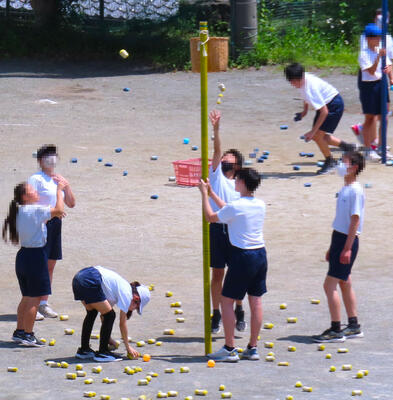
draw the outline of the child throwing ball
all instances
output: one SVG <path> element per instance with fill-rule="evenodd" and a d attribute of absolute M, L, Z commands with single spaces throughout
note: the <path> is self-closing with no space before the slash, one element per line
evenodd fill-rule
<path fill-rule="evenodd" d="M 33 329 L 37 311 L 40 301 L 40 297 L 51 294 L 51 286 L 48 268 L 48 260 L 45 248 L 47 236 L 46 222 L 54 217 L 62 218 L 64 206 L 62 191 L 64 187 L 62 182 L 58 182 L 55 207 L 37 205 L 39 196 L 36 190 L 24 181 L 14 188 L 14 197 L 10 204 L 8 215 L 4 222 L 2 233 L 4 241 L 10 240 L 15 246 L 20 243 L 21 247 L 16 256 L 15 268 L 22 296 L 17 312 L 17 327 L 11 339 L 26 346 L 39 347 L 43 345 L 35 337 Z"/>

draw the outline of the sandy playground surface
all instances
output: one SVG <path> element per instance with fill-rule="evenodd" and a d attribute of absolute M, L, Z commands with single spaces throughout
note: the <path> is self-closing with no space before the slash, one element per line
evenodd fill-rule
<path fill-rule="evenodd" d="M 359 317 L 366 338 L 328 345 L 320 352 L 308 337 L 328 328 L 329 316 L 322 285 L 327 269 L 324 255 L 329 244 L 335 208 L 335 195 L 343 183 L 337 175 L 315 176 L 315 163 L 321 159 L 317 147 L 298 138 L 310 129 L 313 113 L 300 123 L 292 122 L 293 115 L 303 107 L 298 94 L 285 80 L 280 71 L 269 68 L 258 71 L 233 71 L 209 75 L 209 106 L 213 108 L 218 94 L 217 83 L 224 82 L 227 88 L 221 109 L 223 148 L 238 147 L 246 156 L 255 148 L 271 151 L 268 161 L 255 167 L 266 176 L 256 195 L 266 201 L 267 212 L 264 230 L 269 263 L 268 292 L 264 297 L 264 321 L 276 324 L 272 330 L 261 330 L 260 362 L 242 361 L 236 364 L 217 364 L 214 369 L 207 369 L 203 340 L 201 205 L 198 189 L 179 187 L 167 180 L 174 174 L 171 161 L 196 157 L 200 154 L 191 150 L 191 145 L 200 145 L 199 75 L 190 73 L 136 73 L 124 66 L 88 64 L 80 65 L 52 65 L 24 62 L 4 62 L 0 65 L 1 89 L 0 132 L 0 179 L 2 220 L 6 213 L 14 185 L 25 179 L 37 169 L 32 154 L 40 144 L 51 142 L 58 144 L 61 158 L 58 169 L 71 183 L 77 202 L 75 209 L 69 210 L 63 226 L 63 260 L 56 265 L 51 302 L 56 311 L 70 315 L 69 321 L 49 320 L 35 323 L 37 337 L 56 338 L 56 346 L 39 349 L 21 347 L 10 342 L 20 296 L 14 269 L 15 247 L 2 243 L 0 254 L 1 287 L 0 320 L 0 400 L 38 399 L 75 400 L 83 398 L 83 392 L 91 390 L 117 400 L 124 396 L 136 400 L 142 393 L 154 399 L 158 391 L 177 390 L 181 399 L 199 389 L 208 389 L 207 399 L 221 399 L 218 387 L 223 383 L 236 399 L 284 399 L 290 394 L 296 399 L 350 399 L 352 390 L 362 389 L 364 399 L 390 399 L 393 393 L 392 372 L 392 293 L 393 167 L 369 164 L 359 180 L 372 185 L 366 192 L 366 214 L 359 255 L 353 270 L 353 279 L 359 302 Z M 141 350 L 152 355 L 151 362 L 127 361 L 105 365 L 100 375 L 91 374 L 91 368 L 98 363 L 83 363 L 87 376 L 95 378 L 93 385 L 84 385 L 84 377 L 73 381 L 65 380 L 66 372 L 74 371 L 77 360 L 73 357 L 78 346 L 84 311 L 79 303 L 73 301 L 71 282 L 73 275 L 82 267 L 99 264 L 114 269 L 127 278 L 156 286 L 143 318 L 134 315 L 129 322 L 130 335 L 135 341 L 155 338 L 164 341 L 162 346 L 147 345 Z M 339 89 L 346 103 L 346 110 L 336 135 L 353 142 L 350 125 L 362 120 L 355 77 L 322 71 L 321 75 Z M 169 302 L 181 300 L 186 320 L 184 324 L 177 323 Z M 160 374 L 146 387 L 138 386 L 137 381 L 152 370 Z M 269 350 L 263 347 L 265 341 L 274 341 L 275 363 L 263 361 Z M 45 360 L 68 361 L 69 369 L 52 369 L 45 365 Z M 130 376 L 122 373 L 126 365 L 142 366 L 143 372 Z M 248 331 L 237 335 L 237 346 L 247 346 Z M 359 369 L 369 369 L 369 375 L 361 380 L 352 378 Z M 314 389 L 311 394 L 293 386 L 297 380 Z M 221 333 L 214 336 L 213 350 L 224 345 Z M 100 382 L 105 376 L 118 379 L 118 383 L 110 385 Z M 163 337 L 164 328 L 176 329 L 175 337 Z M 300 151 L 315 152 L 315 158 L 299 158 Z M 98 157 L 114 164 L 111 169 L 96 161 Z M 297 316 L 297 324 L 286 324 L 287 316 Z M 75 328 L 74 336 L 64 336 L 64 328 Z M 342 364 L 353 364 L 353 371 L 341 371 Z M 19 366 L 18 373 L 7 373 L 7 366 Z M 180 366 L 189 366 L 190 374 L 179 374 Z M 310 298 L 321 298 L 321 305 L 310 305 Z M 349 353 L 337 354 L 338 347 L 348 347 Z M 278 361 L 289 361 L 289 367 L 278 367 Z M 175 374 L 164 374 L 164 368 L 175 368 Z M 121 337 L 116 320 L 114 337 Z M 280 124 L 289 124 L 289 130 L 279 130 Z M 173 290 L 173 298 L 164 297 L 167 290 Z M 278 309 L 282 302 L 289 304 L 287 310 Z M 296 346 L 296 353 L 287 352 L 288 346 Z M 183 137 L 191 138 L 189 146 L 183 144 Z M 337 366 L 337 372 L 329 372 L 330 365 Z M 151 194 L 159 194 L 158 200 L 150 200 Z M 115 147 L 122 147 L 122 153 L 114 153 Z M 79 159 L 76 164 L 69 163 L 72 157 Z M 152 155 L 158 155 L 158 161 L 149 160 Z M 295 172 L 292 165 L 298 165 L 302 168 Z M 325 358 L 326 353 L 333 354 L 330 360 Z M 42 99 L 56 101 L 51 105 Z"/>

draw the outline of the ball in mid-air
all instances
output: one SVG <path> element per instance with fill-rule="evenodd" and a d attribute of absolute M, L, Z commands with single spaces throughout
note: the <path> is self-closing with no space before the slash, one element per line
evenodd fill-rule
<path fill-rule="evenodd" d="M 128 58 L 129 57 L 129 53 L 124 49 L 122 49 L 119 51 L 119 55 L 124 59 Z"/>

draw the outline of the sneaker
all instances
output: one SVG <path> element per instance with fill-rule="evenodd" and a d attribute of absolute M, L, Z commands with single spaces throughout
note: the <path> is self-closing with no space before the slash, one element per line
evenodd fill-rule
<path fill-rule="evenodd" d="M 44 320 L 44 316 L 38 311 L 37 310 L 35 321 L 39 321 Z"/>
<path fill-rule="evenodd" d="M 244 319 L 244 310 L 236 312 L 235 310 L 236 320 L 236 329 L 240 332 L 244 332 L 247 326 L 247 324 Z"/>
<path fill-rule="evenodd" d="M 386 160 L 392 160 L 393 158 L 393 154 L 391 154 L 388 150 L 387 148 L 385 155 L 386 153 Z M 380 149 L 378 149 L 377 153 L 382 159 L 382 150 Z"/>
<path fill-rule="evenodd" d="M 121 361 L 123 358 L 119 355 L 115 353 L 108 351 L 104 352 L 95 352 L 93 359 L 98 362 L 112 362 Z"/>
<path fill-rule="evenodd" d="M 250 349 L 247 347 L 245 351 L 242 353 L 241 358 L 241 359 L 252 360 L 259 360 L 260 358 L 257 349 L 257 347 L 253 347 Z"/>
<path fill-rule="evenodd" d="M 45 345 L 34 336 L 34 332 L 30 333 L 25 333 L 21 339 L 20 343 L 25 346 L 28 347 L 42 347 Z"/>
<path fill-rule="evenodd" d="M 16 330 L 13 332 L 12 339 L 13 341 L 18 343 L 22 343 L 25 336 L 25 334 L 24 330 Z"/>
<path fill-rule="evenodd" d="M 342 331 L 338 332 L 335 331 L 330 328 L 326 330 L 320 335 L 318 335 L 312 336 L 312 339 L 316 342 L 321 343 L 325 343 L 344 342 L 346 339 Z"/>
<path fill-rule="evenodd" d="M 336 161 L 333 159 L 329 159 L 331 160 L 325 160 L 324 164 L 323 165 L 317 172 L 318 175 L 326 174 L 330 172 L 334 169 L 336 165 Z"/>
<path fill-rule="evenodd" d="M 58 314 L 48 305 L 50 304 L 41 304 L 39 307 L 38 311 L 45 317 L 48 318 L 57 318 Z"/>
<path fill-rule="evenodd" d="M 84 350 L 80 347 L 79 347 L 76 354 L 75 355 L 76 358 L 83 359 L 93 359 L 95 354 L 94 350 L 93 350 L 90 348 Z"/>
<path fill-rule="evenodd" d="M 356 125 L 352 125 L 351 128 L 357 139 L 361 144 L 364 144 L 364 141 L 362 132 L 362 128 L 363 128 L 362 124 L 354 124 Z"/>
<path fill-rule="evenodd" d="M 219 315 L 213 315 L 212 319 L 211 320 L 211 332 L 214 334 L 216 334 L 220 332 L 221 330 L 221 316 Z"/>
<path fill-rule="evenodd" d="M 349 325 L 341 331 L 341 332 L 347 340 L 348 339 L 359 338 L 363 338 L 364 336 L 363 332 L 361 331 L 361 327 L 358 323 L 357 325 Z"/>
<path fill-rule="evenodd" d="M 223 347 L 221 349 L 214 353 L 208 354 L 208 357 L 216 361 L 223 362 L 238 362 L 239 358 L 238 351 L 235 349 L 231 351 L 229 351 Z"/>
<path fill-rule="evenodd" d="M 375 150 L 368 150 L 366 154 L 366 160 L 372 162 L 378 162 L 382 159 L 381 158 L 377 153 Z"/>

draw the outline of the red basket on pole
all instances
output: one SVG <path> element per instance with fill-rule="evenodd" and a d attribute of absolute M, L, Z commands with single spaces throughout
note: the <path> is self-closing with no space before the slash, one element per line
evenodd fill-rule
<path fill-rule="evenodd" d="M 192 159 L 175 161 L 173 163 L 176 178 L 176 182 L 178 185 L 189 186 L 197 186 L 199 183 L 202 175 L 201 158 L 196 158 Z M 211 165 L 212 161 L 213 160 L 209 159 L 209 168 Z"/>

